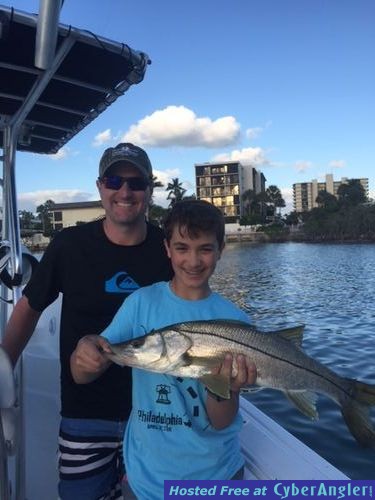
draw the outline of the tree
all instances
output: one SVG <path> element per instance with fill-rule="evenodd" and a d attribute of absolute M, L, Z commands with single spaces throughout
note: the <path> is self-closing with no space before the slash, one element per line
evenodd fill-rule
<path fill-rule="evenodd" d="M 195 194 L 193 193 L 191 195 L 187 195 L 185 196 L 184 194 L 183 199 L 184 200 L 195 200 L 197 199 Z"/>
<path fill-rule="evenodd" d="M 242 226 L 249 226 L 261 224 L 263 222 L 263 218 L 260 215 L 256 214 L 254 215 L 246 215 L 241 217 L 239 221 L 239 225 Z"/>
<path fill-rule="evenodd" d="M 281 208 L 282 208 L 286 206 L 285 200 L 283 198 L 280 189 L 275 185 L 271 185 L 267 188 L 266 193 L 268 197 L 268 201 L 274 208 L 274 214 L 275 214 L 278 207 L 280 216 Z"/>
<path fill-rule="evenodd" d="M 39 215 L 38 216 L 42 223 L 43 230 L 43 234 L 46 236 L 50 236 L 52 233 L 52 229 L 51 216 L 52 218 L 51 210 L 55 204 L 56 203 L 52 200 L 48 200 L 43 204 L 39 205 L 36 209 L 36 211 Z"/>
<path fill-rule="evenodd" d="M 346 206 L 354 206 L 358 205 L 367 201 L 367 197 L 365 191 L 363 187 L 358 179 L 351 179 L 346 183 L 340 185 L 337 191 L 338 198 L 341 205 Z"/>
<path fill-rule="evenodd" d="M 316 200 L 315 200 L 319 207 L 330 211 L 334 211 L 338 209 L 338 201 L 336 197 L 332 194 L 324 190 L 320 190 L 322 191 L 319 191 Z"/>
<path fill-rule="evenodd" d="M 247 190 L 242 193 L 242 200 L 244 201 L 245 215 L 249 216 L 253 214 L 255 210 L 256 200 L 256 194 L 254 190 L 250 189 Z"/>
<path fill-rule="evenodd" d="M 161 206 L 154 204 L 152 204 L 149 209 L 148 216 L 148 220 L 158 226 L 162 226 L 161 225 L 168 212 L 168 209 L 164 208 Z"/>
<path fill-rule="evenodd" d="M 20 212 L 19 210 L 20 229 L 32 229 L 34 217 L 34 215 L 31 211 L 22 210 Z"/>
<path fill-rule="evenodd" d="M 300 223 L 301 222 L 301 218 L 299 213 L 295 211 L 292 211 L 284 217 L 284 220 L 287 225 L 296 225 Z"/>
<path fill-rule="evenodd" d="M 266 215 L 267 215 L 270 199 L 268 194 L 267 191 L 262 191 L 256 194 L 255 201 L 256 213 L 264 219 L 265 219 Z M 272 215 L 274 215 L 275 209 L 273 205 L 272 206 Z"/>
<path fill-rule="evenodd" d="M 154 188 L 157 187 L 164 187 L 164 184 L 160 181 L 158 180 L 156 176 L 153 175 L 152 178 L 152 184 Z"/>
<path fill-rule="evenodd" d="M 180 201 L 183 199 L 186 192 L 186 189 L 183 188 L 181 183 L 178 178 L 173 178 L 171 182 L 168 183 L 166 190 L 168 193 L 167 199 L 170 200 L 169 208 L 174 206 L 176 202 Z"/>

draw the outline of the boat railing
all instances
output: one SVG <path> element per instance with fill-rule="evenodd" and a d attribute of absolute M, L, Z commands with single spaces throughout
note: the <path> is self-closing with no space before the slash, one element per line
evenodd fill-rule
<path fill-rule="evenodd" d="M 17 434 L 16 430 L 17 410 L 15 405 L 16 401 L 16 388 L 12 365 L 7 355 L 0 345 L 0 463 L 0 500 L 6 500 L 10 499 L 10 486 L 8 474 L 8 456 L 14 453 L 16 446 L 16 438 Z"/>

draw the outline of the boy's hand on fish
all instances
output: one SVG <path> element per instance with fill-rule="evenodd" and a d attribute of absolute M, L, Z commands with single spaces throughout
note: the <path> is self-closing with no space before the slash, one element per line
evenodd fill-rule
<path fill-rule="evenodd" d="M 108 358 L 105 353 L 111 351 L 109 344 L 105 338 L 97 335 L 88 335 L 80 339 L 75 350 L 72 355 L 72 362 L 81 370 L 91 373 L 101 373 L 112 363 Z"/>
<path fill-rule="evenodd" d="M 255 364 L 247 357 L 240 354 L 236 356 L 236 361 L 237 369 L 233 377 L 233 356 L 229 353 L 227 353 L 218 373 L 230 378 L 230 388 L 232 392 L 238 392 L 244 387 L 255 384 L 257 375 L 256 368 Z"/>

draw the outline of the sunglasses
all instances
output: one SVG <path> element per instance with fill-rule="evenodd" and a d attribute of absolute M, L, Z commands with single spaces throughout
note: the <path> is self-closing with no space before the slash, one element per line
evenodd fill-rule
<path fill-rule="evenodd" d="M 103 183 L 106 189 L 118 190 L 126 183 L 129 189 L 133 191 L 145 191 L 150 184 L 146 179 L 139 177 L 124 177 L 117 175 L 109 175 L 111 176 L 99 177 L 99 181 Z"/>

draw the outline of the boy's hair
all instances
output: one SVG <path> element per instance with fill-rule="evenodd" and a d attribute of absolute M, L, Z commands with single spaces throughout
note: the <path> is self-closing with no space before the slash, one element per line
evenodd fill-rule
<path fill-rule="evenodd" d="M 170 242 L 174 228 L 178 227 L 181 234 L 181 229 L 186 229 L 188 236 L 193 239 L 198 237 L 202 233 L 206 233 L 215 234 L 217 240 L 220 248 L 222 248 L 224 243 L 225 226 L 223 214 L 219 209 L 209 202 L 201 200 L 182 200 L 174 205 L 166 217 L 164 224 L 164 229 L 165 237 L 168 243 Z"/>

